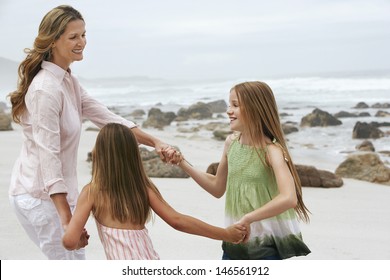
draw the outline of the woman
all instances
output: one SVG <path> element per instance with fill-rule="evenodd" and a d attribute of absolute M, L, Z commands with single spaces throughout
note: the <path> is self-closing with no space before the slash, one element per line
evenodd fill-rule
<path fill-rule="evenodd" d="M 9 194 L 11 203 L 20 222 L 33 241 L 49 259 L 85 259 L 84 249 L 69 252 L 62 247 L 62 235 L 70 220 L 78 197 L 77 168 L 77 152 L 83 119 L 88 119 L 99 127 L 109 123 L 120 123 L 132 129 L 139 143 L 154 147 L 163 159 L 163 150 L 167 145 L 136 127 L 134 123 L 126 120 L 112 113 L 103 105 L 90 97 L 71 73 L 70 66 L 73 61 L 82 61 L 86 40 L 85 22 L 81 14 L 71 6 L 58 6 L 47 13 L 41 22 L 33 49 L 26 49 L 27 57 L 19 66 L 19 81 L 17 91 L 10 93 L 13 120 L 22 126 L 24 140 L 20 155 L 13 169 Z M 84 230 L 77 248 L 84 248 L 88 243 L 88 233 Z"/>

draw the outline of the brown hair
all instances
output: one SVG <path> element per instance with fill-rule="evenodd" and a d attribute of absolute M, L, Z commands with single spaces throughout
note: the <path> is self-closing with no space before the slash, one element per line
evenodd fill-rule
<path fill-rule="evenodd" d="M 238 84 L 231 89 L 236 92 L 243 119 L 250 137 L 251 145 L 255 146 L 264 145 L 264 135 L 268 137 L 277 145 L 282 149 L 286 162 L 294 179 L 297 198 L 298 202 L 295 210 L 300 218 L 304 221 L 309 222 L 309 211 L 303 202 L 301 184 L 297 171 L 293 163 L 287 147 L 283 131 L 281 127 L 277 105 L 272 90 L 266 83 L 258 81 L 254 81 L 252 82 L 246 82 Z"/>
<path fill-rule="evenodd" d="M 9 96 L 12 106 L 12 115 L 13 119 L 16 123 L 20 123 L 22 115 L 23 115 L 26 109 L 25 96 L 33 79 L 41 69 L 41 64 L 43 60 L 50 61 L 51 59 L 51 53 L 52 43 L 56 41 L 64 32 L 68 23 L 74 20 L 84 20 L 81 14 L 76 10 L 70 6 L 63 5 L 55 8 L 48 12 L 41 21 L 36 39 L 35 39 L 33 48 L 31 49 L 26 48 L 24 51 L 28 56 L 20 63 L 18 70 L 18 83 L 16 91 L 10 93 Z"/>
<path fill-rule="evenodd" d="M 123 223 L 129 221 L 136 224 L 144 224 L 148 219 L 151 213 L 148 195 L 148 188 L 150 188 L 159 194 L 157 189 L 147 176 L 143 166 L 136 138 L 130 128 L 120 124 L 111 123 L 104 126 L 100 131 L 97 137 L 95 147 L 92 153 L 93 159 L 92 168 L 91 193 L 94 199 L 94 206 L 92 210 L 94 216 L 98 217 L 108 208 L 113 218 Z"/>

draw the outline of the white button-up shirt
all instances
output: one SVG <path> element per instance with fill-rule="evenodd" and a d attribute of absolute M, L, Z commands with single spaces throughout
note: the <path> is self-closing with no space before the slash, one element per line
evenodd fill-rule
<path fill-rule="evenodd" d="M 67 199 L 70 205 L 75 205 L 78 197 L 77 164 L 77 153 L 83 119 L 88 119 L 101 128 L 108 123 L 120 123 L 132 128 L 135 124 L 111 112 L 102 104 L 90 97 L 72 74 L 51 62 L 43 61 L 40 72 L 34 78 L 25 97 L 27 110 L 21 119 L 21 125 L 23 129 L 23 145 L 20 155 L 15 164 L 12 174 L 9 195 L 15 195 L 28 193 L 35 198 L 50 199 L 50 195 L 57 193 L 67 193 Z"/>

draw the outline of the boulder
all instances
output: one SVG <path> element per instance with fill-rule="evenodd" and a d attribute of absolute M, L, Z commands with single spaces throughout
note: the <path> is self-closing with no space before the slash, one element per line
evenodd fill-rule
<path fill-rule="evenodd" d="M 144 167 L 146 172 L 149 177 L 168 178 L 187 178 L 190 176 L 183 171 L 179 166 L 167 164 L 162 161 L 159 156 L 154 150 L 150 151 L 144 147 L 140 147 L 140 152 Z"/>
<path fill-rule="evenodd" d="M 348 178 L 352 178 L 369 182 L 390 185 L 390 170 L 379 158 L 378 154 L 371 152 L 364 153 L 354 154 L 348 156 L 346 160 L 341 163 L 336 169 L 335 174 L 341 177 Z"/>
<path fill-rule="evenodd" d="M 167 178 L 187 178 L 189 177 L 179 166 L 167 164 L 162 161 L 157 153 L 153 150 L 150 151 L 144 147 L 140 147 L 139 150 L 146 174 L 150 177 Z M 87 155 L 87 162 L 92 162 L 92 154 L 90 151 Z M 180 150 L 177 147 L 174 148 L 178 151 Z"/>
<path fill-rule="evenodd" d="M 207 104 L 210 108 L 213 113 L 226 113 L 227 109 L 227 104 L 225 100 L 215 100 L 217 101 L 208 102 Z"/>
<path fill-rule="evenodd" d="M 212 118 L 213 113 L 209 105 L 205 103 L 201 102 L 195 103 L 197 104 L 192 105 L 187 109 L 183 108 L 179 109 L 178 114 L 178 119 L 176 120 L 181 121 L 191 119 L 196 119 L 200 120 L 204 119 L 208 119 Z"/>
<path fill-rule="evenodd" d="M 369 106 L 364 102 L 360 102 L 353 108 L 362 109 L 369 108 Z"/>
<path fill-rule="evenodd" d="M 320 126 L 320 127 L 331 126 L 341 125 L 343 123 L 342 122 L 327 112 L 321 110 L 317 108 L 313 110 L 313 112 L 305 116 L 301 119 L 301 126 L 317 127 Z"/>
<path fill-rule="evenodd" d="M 340 187 L 344 184 L 340 177 L 329 171 L 316 169 L 314 166 L 300 165 L 295 165 L 300 180 L 303 187 L 310 187 L 331 188 L 335 188 Z"/>
<path fill-rule="evenodd" d="M 364 139 L 371 138 L 376 139 L 384 136 L 384 135 L 383 131 L 382 131 L 373 125 L 365 122 L 357 122 L 354 127 L 353 129 L 352 136 L 353 139 Z"/>
<path fill-rule="evenodd" d="M 176 118 L 176 114 L 173 112 L 163 112 L 158 108 L 151 108 L 148 113 L 148 118 L 143 122 L 142 126 L 145 128 L 149 127 L 153 127 L 159 129 L 163 129 L 164 126 L 166 126 L 170 125 L 172 121 Z"/>
<path fill-rule="evenodd" d="M 0 131 L 6 131 L 13 130 L 12 123 L 12 118 L 10 114 L 6 113 L 3 111 L 4 112 L 0 112 Z"/>
<path fill-rule="evenodd" d="M 362 151 L 375 152 L 375 149 L 371 141 L 367 140 L 364 140 L 362 143 L 357 145 L 356 148 L 357 150 Z"/>

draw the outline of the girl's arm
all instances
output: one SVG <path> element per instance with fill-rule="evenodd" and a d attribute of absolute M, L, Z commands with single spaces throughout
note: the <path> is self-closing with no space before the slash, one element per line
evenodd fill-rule
<path fill-rule="evenodd" d="M 279 192 L 280 193 L 269 202 L 263 206 L 243 216 L 239 222 L 247 226 L 253 222 L 258 221 L 272 217 L 282 213 L 291 208 L 295 208 L 297 204 L 297 197 L 296 193 L 294 180 L 292 175 L 284 158 L 282 150 L 278 147 L 274 145 L 269 145 L 268 148 L 268 159 L 271 166 L 274 172 Z"/>
<path fill-rule="evenodd" d="M 178 165 L 190 176 L 204 189 L 212 195 L 217 198 L 222 197 L 226 190 L 227 174 L 228 170 L 227 159 L 227 152 L 229 147 L 231 143 L 231 136 L 228 136 L 225 142 L 223 153 L 222 157 L 219 163 L 216 175 L 214 175 L 198 170 L 189 164 L 187 161 L 182 158 L 178 160 Z"/>
<path fill-rule="evenodd" d="M 243 240 L 246 234 L 245 226 L 239 225 L 234 225 L 229 227 L 225 229 L 218 227 L 213 226 L 193 217 L 179 213 L 174 209 L 158 194 L 153 190 L 149 188 L 148 190 L 149 200 L 151 206 L 155 213 L 171 226 L 177 230 L 191 234 L 198 235 L 206 237 L 213 239 L 220 240 L 237 243 Z"/>
<path fill-rule="evenodd" d="M 78 249 L 84 247 L 88 244 L 88 240 L 89 236 L 84 228 L 89 217 L 92 209 L 93 204 L 92 197 L 88 195 L 89 185 L 86 185 L 81 192 L 77 202 L 76 208 L 70 222 L 66 228 L 62 240 L 63 245 L 67 250 L 71 250 Z"/>

